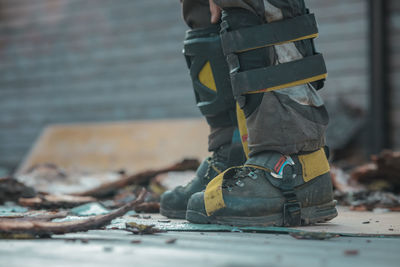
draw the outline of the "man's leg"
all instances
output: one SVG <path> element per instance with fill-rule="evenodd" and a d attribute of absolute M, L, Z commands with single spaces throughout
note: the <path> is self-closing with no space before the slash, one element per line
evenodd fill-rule
<path fill-rule="evenodd" d="M 214 0 L 223 10 L 221 29 L 222 45 L 230 70 L 233 93 L 244 115 L 247 128 L 250 156 L 244 167 L 234 168 L 220 175 L 209 184 L 205 192 L 193 195 L 188 204 L 187 220 L 203 224 L 209 222 L 242 225 L 295 225 L 312 223 L 331 219 L 337 215 L 332 194 L 332 186 L 329 173 L 329 165 L 323 148 L 325 139 L 324 134 L 328 121 L 328 116 L 322 100 L 315 90 L 322 87 L 326 72 L 322 56 L 315 52 L 312 39 L 318 35 L 315 18 L 307 12 L 303 0 Z"/>
<path fill-rule="evenodd" d="M 209 151 L 213 152 L 212 157 L 205 159 L 197 171 L 196 176 L 188 185 L 178 187 L 163 194 L 161 198 L 161 214 L 169 217 L 180 218 L 185 218 L 188 199 L 195 193 L 204 190 L 209 181 L 229 167 L 243 164 L 245 160 L 239 133 L 237 127 L 235 104 L 230 83 L 229 68 L 223 55 L 219 33 L 220 29 L 219 25 L 212 25 L 210 21 L 210 13 L 208 1 L 186 0 L 182 4 L 184 17 L 191 30 L 187 31 L 184 43 L 184 51 L 194 88 L 197 105 L 210 126 L 209 145 Z"/>

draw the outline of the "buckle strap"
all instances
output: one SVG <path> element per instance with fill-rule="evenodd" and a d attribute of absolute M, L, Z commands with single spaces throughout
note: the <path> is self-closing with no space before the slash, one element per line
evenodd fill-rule
<path fill-rule="evenodd" d="M 231 67 L 231 80 L 233 91 L 233 95 L 236 97 L 245 94 L 266 92 L 290 87 L 325 79 L 327 76 L 327 69 L 322 54 L 316 54 L 314 55 L 293 61 L 272 66 L 240 72 L 235 71 Z"/>
<path fill-rule="evenodd" d="M 298 201 L 294 202 L 286 202 L 284 203 L 283 212 L 283 225 L 286 226 L 297 226 L 301 225 L 301 207 L 300 203 Z"/>
<path fill-rule="evenodd" d="M 283 206 L 283 226 L 297 226 L 301 225 L 301 204 L 298 200 L 297 196 L 294 189 L 294 184 L 293 173 L 294 169 L 292 168 L 284 168 L 287 170 L 283 172 L 283 176 L 279 187 L 285 199 L 285 202 Z"/>
<path fill-rule="evenodd" d="M 285 202 L 283 206 L 283 225 L 286 226 L 297 226 L 301 225 L 301 204 L 298 200 L 293 188 L 292 189 L 286 190 L 282 190 L 282 192 L 285 198 Z"/>
<path fill-rule="evenodd" d="M 185 56 L 204 56 L 210 58 L 211 58 L 215 55 L 220 56 L 217 52 L 217 54 L 213 53 L 221 49 L 220 36 L 216 35 L 217 36 L 206 37 L 200 38 L 196 38 L 184 41 L 184 47 L 183 51 L 182 51 Z"/>
<path fill-rule="evenodd" d="M 224 54 L 227 55 L 232 53 L 236 53 L 268 46 L 307 39 L 316 38 L 318 35 L 318 29 L 314 13 L 298 16 L 293 18 L 265 24 L 244 28 L 232 31 L 226 31 L 227 25 L 222 25 L 221 38 Z"/>

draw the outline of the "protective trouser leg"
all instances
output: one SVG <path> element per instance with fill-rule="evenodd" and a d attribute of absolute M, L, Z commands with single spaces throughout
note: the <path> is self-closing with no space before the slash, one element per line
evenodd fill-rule
<path fill-rule="evenodd" d="M 315 89 L 320 89 L 326 76 L 326 71 L 322 55 L 315 52 L 313 39 L 319 34 L 313 14 L 309 14 L 302 0 L 239 1 L 233 1 L 215 0 L 224 9 L 222 41 L 225 55 L 227 56 L 230 67 L 233 92 L 245 114 L 249 133 L 249 143 L 250 155 L 269 150 L 277 151 L 286 154 L 290 154 L 316 150 L 324 145 L 324 134 L 328 121 L 328 116 L 322 101 Z M 244 2 L 248 4 L 247 9 L 233 7 Z"/>
<path fill-rule="evenodd" d="M 197 105 L 209 124 L 211 131 L 209 138 L 209 149 L 214 154 L 209 158 L 205 159 L 197 171 L 196 176 L 188 185 L 178 187 L 173 190 L 165 192 L 161 198 L 161 213 L 166 216 L 177 218 L 185 218 L 187 202 L 192 194 L 204 190 L 209 181 L 229 167 L 243 164 L 245 160 L 239 133 L 237 126 L 235 101 L 233 97 L 228 66 L 225 60 L 221 45 L 219 25 L 209 25 L 209 8 L 204 9 L 201 1 L 183 1 L 183 7 L 189 25 L 196 28 L 187 31 L 184 42 L 184 53 L 192 81 Z M 208 17 L 208 22 L 204 21 L 204 17 Z M 199 16 L 199 12 L 203 14 L 203 16 Z"/>
<path fill-rule="evenodd" d="M 328 121 L 328 117 L 322 101 L 315 90 L 322 88 L 326 73 L 323 57 L 315 51 L 312 39 L 319 35 L 314 16 L 305 7 L 303 0 L 238 1 L 214 0 L 223 10 L 221 29 L 221 37 L 224 53 L 230 69 L 231 82 L 233 94 L 246 121 L 250 154 L 244 166 L 231 168 L 219 175 L 209 183 L 205 191 L 193 195 L 188 203 L 187 220 L 197 223 L 219 223 L 241 225 L 298 225 L 325 221 L 334 218 L 337 214 L 333 197 L 329 171 L 329 165 L 323 148 L 324 142 L 324 131 Z"/>

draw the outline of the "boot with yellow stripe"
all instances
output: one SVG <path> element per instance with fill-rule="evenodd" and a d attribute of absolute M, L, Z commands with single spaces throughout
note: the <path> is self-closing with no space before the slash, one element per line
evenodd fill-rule
<path fill-rule="evenodd" d="M 248 141 L 247 153 L 249 158 L 243 166 L 231 168 L 219 175 L 209 183 L 205 191 L 194 194 L 189 200 L 186 219 L 194 223 L 216 223 L 242 226 L 257 225 L 294 226 L 326 221 L 335 217 L 337 213 L 334 202 L 327 158 L 323 149 L 325 142 L 324 134 L 328 121 L 328 116 L 322 100 L 315 91 L 322 88 L 327 73 L 323 57 L 315 51 L 313 40 L 319 35 L 314 15 L 308 12 L 303 0 L 269 0 L 264 2 L 265 13 L 256 14 L 248 9 L 224 7 L 221 26 L 221 43 L 229 66 L 233 93 L 238 105 L 238 115 L 239 127 L 243 141 Z"/>
<path fill-rule="evenodd" d="M 329 165 L 323 149 L 307 154 L 286 156 L 276 152 L 265 152 L 249 159 L 244 166 L 230 168 L 212 180 L 208 185 L 205 191 L 193 194 L 188 203 L 186 218 L 189 222 L 203 224 L 207 223 L 224 224 L 239 226 L 289 226 L 306 225 L 330 220 L 337 216 L 329 171 Z"/>
<path fill-rule="evenodd" d="M 212 26 L 207 28 L 191 30 L 187 31 L 184 43 L 184 54 L 189 68 L 195 94 L 197 105 L 201 112 L 205 117 L 211 129 L 211 133 L 209 136 L 209 151 L 213 152 L 212 157 L 205 159 L 198 169 L 195 178 L 188 184 L 184 186 L 180 186 L 170 191 L 165 192 L 161 197 L 160 208 L 160 213 L 165 216 L 172 218 L 185 218 L 186 214 L 187 203 L 192 194 L 204 190 L 207 184 L 216 176 L 230 167 L 243 164 L 246 159 L 242 146 L 237 125 L 235 101 L 233 97 L 229 73 L 229 68 L 227 64 L 221 47 L 220 30 L 220 26 Z"/>
<path fill-rule="evenodd" d="M 184 219 L 186 215 L 187 204 L 189 199 L 193 194 L 204 190 L 209 182 L 219 174 L 226 170 L 228 168 L 234 165 L 241 164 L 243 157 L 236 158 L 240 155 L 243 155 L 241 144 L 232 144 L 219 147 L 212 155 L 204 160 L 197 170 L 194 178 L 185 186 L 179 186 L 171 190 L 166 192 L 161 196 L 160 207 L 160 212 L 161 214 L 170 218 L 177 218 Z"/>

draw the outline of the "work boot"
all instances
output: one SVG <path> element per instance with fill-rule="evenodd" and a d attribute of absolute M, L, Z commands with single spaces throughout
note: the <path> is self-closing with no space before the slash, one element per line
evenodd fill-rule
<path fill-rule="evenodd" d="M 239 143 L 221 146 L 213 152 L 212 156 L 205 159 L 196 171 L 196 175 L 186 186 L 179 186 L 172 190 L 166 192 L 162 194 L 160 204 L 160 212 L 161 214 L 170 218 L 176 218 L 185 219 L 187 205 L 188 201 L 192 194 L 204 190 L 209 182 L 216 176 L 224 171 L 228 168 L 243 163 L 245 158 L 242 147 L 243 146 Z"/>
<path fill-rule="evenodd" d="M 186 218 L 189 222 L 202 224 L 209 223 L 242 226 L 292 226 L 305 225 L 328 221 L 337 216 L 337 212 L 333 198 L 332 185 L 329 170 L 329 166 L 323 148 L 312 153 L 299 155 L 285 156 L 276 152 L 266 152 L 256 155 L 248 160 L 244 166 L 231 168 L 219 175 L 210 182 L 204 192 L 199 192 L 191 196 L 188 204 Z"/>

